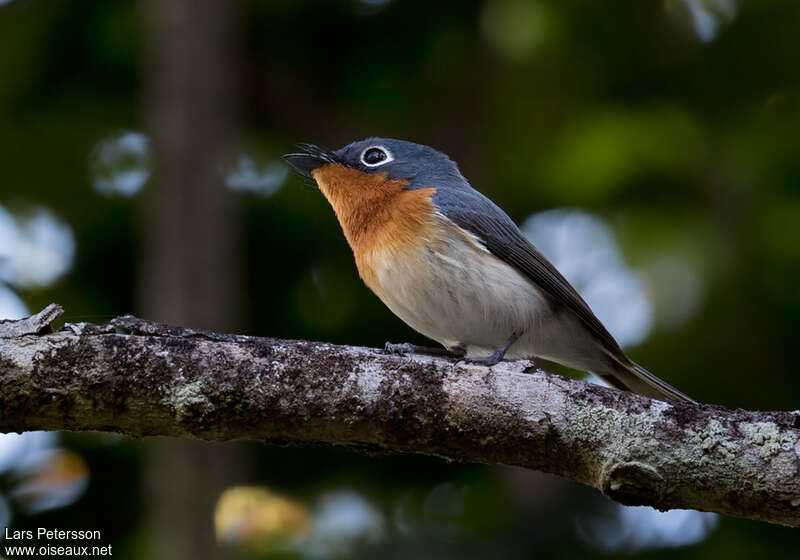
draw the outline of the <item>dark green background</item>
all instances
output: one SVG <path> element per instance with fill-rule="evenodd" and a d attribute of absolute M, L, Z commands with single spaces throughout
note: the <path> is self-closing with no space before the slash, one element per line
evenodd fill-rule
<path fill-rule="evenodd" d="M 534 212 L 555 207 L 578 207 L 604 218 L 614 228 L 629 264 L 646 271 L 654 255 L 665 253 L 684 259 L 703 280 L 701 307 L 682 325 L 658 328 L 630 355 L 695 398 L 732 407 L 797 410 L 800 392 L 794 376 L 800 317 L 800 44 L 800 3 L 792 0 L 742 1 L 730 18 L 706 1 L 721 26 L 711 41 L 702 41 L 693 30 L 688 9 L 682 1 L 396 1 L 371 8 L 353 1 L 283 1 L 243 2 L 237 48 L 242 72 L 238 92 L 240 138 L 236 147 L 268 163 L 302 140 L 337 147 L 369 135 L 393 136 L 433 145 L 452 155 L 474 186 L 493 198 L 518 222 Z M 99 141 L 122 130 L 143 130 L 142 23 L 138 4 L 126 1 L 13 0 L 0 8 L 0 202 L 13 210 L 43 204 L 70 224 L 77 238 L 75 268 L 51 289 L 19 292 L 32 310 L 56 300 L 65 306 L 67 321 L 98 320 L 135 310 L 142 208 L 138 198 L 106 197 L 92 190 L 91 155 Z M 402 495 L 423 496 L 440 483 L 453 482 L 468 490 L 463 512 L 444 520 L 419 517 L 420 530 L 409 537 L 390 531 L 387 543 L 362 550 L 362 558 L 603 557 L 575 536 L 575 516 L 607 507 L 595 492 L 546 479 L 558 496 L 527 506 L 514 499 L 506 476 L 493 469 L 411 457 L 371 457 L 335 450 L 256 447 L 261 483 L 304 499 L 339 484 L 355 486 L 390 515 Z M 293 176 L 273 197 L 240 194 L 246 291 L 244 333 L 377 346 L 388 340 L 423 341 L 396 318 L 361 284 L 334 216 L 320 194 Z M 24 525 L 104 527 L 120 558 L 139 558 L 147 540 L 138 490 L 142 441 L 107 442 L 95 436 L 69 435 L 66 444 L 86 457 L 93 477 L 87 494 L 73 506 L 17 523 Z M 800 543 L 794 530 L 724 517 L 705 542 L 689 548 L 642 553 L 642 557 L 725 558 L 793 557 Z"/>

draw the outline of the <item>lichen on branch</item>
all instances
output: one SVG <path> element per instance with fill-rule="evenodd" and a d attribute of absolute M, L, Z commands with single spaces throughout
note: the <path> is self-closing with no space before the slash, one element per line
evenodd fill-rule
<path fill-rule="evenodd" d="M 800 412 L 755 412 L 714 406 L 664 402 L 546 373 L 528 361 L 503 362 L 491 368 L 440 357 L 392 354 L 367 348 L 214 333 L 152 323 L 127 315 L 103 325 L 69 324 L 56 333 L 48 329 L 61 310 L 51 306 L 26 320 L 0 322 L 0 432 L 32 430 L 106 430 L 134 436 L 162 435 L 220 440 L 247 438 L 286 443 L 326 443 L 373 451 L 429 454 L 460 461 L 515 465 L 549 472 L 595 487 L 613 499 L 628 505 L 649 505 L 659 509 L 690 508 L 800 527 Z"/>

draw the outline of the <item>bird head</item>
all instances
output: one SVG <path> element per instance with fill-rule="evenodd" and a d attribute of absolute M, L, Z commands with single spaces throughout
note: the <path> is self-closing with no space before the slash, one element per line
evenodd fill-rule
<path fill-rule="evenodd" d="M 352 143 L 336 151 L 312 144 L 300 144 L 301 152 L 283 155 L 284 159 L 301 175 L 314 179 L 324 192 L 330 188 L 349 188 L 354 192 L 386 182 L 399 182 L 407 189 L 436 187 L 455 182 L 465 182 L 456 165 L 448 156 L 428 146 L 395 139 L 373 137 Z"/>

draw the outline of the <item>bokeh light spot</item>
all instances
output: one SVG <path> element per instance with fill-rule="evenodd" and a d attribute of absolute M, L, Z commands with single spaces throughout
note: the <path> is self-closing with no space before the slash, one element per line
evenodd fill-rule
<path fill-rule="evenodd" d="M 267 197 L 274 195 L 284 185 L 289 173 L 288 167 L 280 162 L 271 162 L 264 165 L 258 165 L 251 155 L 240 154 L 234 167 L 227 172 L 225 180 L 228 188 L 234 191 L 250 192 Z"/>
<path fill-rule="evenodd" d="M 57 218 L 47 209 L 37 208 L 27 215 L 15 217 L 0 205 L 0 281 L 23 288 L 39 288 L 49 286 L 72 268 L 75 250 L 75 240 L 71 228 L 64 222 Z"/>
<path fill-rule="evenodd" d="M 143 133 L 135 131 L 124 131 L 107 138 L 98 143 L 92 153 L 91 160 L 91 168 L 94 188 L 98 192 L 107 196 L 116 195 L 131 197 L 135 195 L 143 188 L 150 176 L 149 142 L 147 136 Z"/>
<path fill-rule="evenodd" d="M 48 449 L 36 452 L 31 458 L 33 464 L 24 474 L 11 493 L 13 500 L 26 514 L 30 515 L 65 506 L 70 504 L 83 494 L 88 485 L 89 468 L 81 457 L 73 452 L 61 449 Z"/>
<path fill-rule="evenodd" d="M 392 0 L 356 0 L 356 12 L 361 15 L 371 15 L 379 12 L 391 4 Z"/>
<path fill-rule="evenodd" d="M 311 558 L 327 558 L 350 557 L 357 547 L 381 542 L 385 535 L 385 522 L 383 514 L 368 500 L 355 491 L 347 489 L 330 491 L 322 496 L 314 509 L 311 535 L 303 550 Z"/>
<path fill-rule="evenodd" d="M 652 312 L 643 282 L 635 271 L 626 264 L 613 232 L 600 218 L 579 210 L 567 209 L 555 209 L 531 215 L 522 225 L 522 232 L 556 267 L 582 296 L 622 347 L 638 344 L 649 334 L 652 326 Z"/>
<path fill-rule="evenodd" d="M 275 493 L 264 487 L 243 487 L 231 487 L 221 495 L 215 508 L 214 519 L 217 541 L 232 544 L 242 544 L 265 552 L 277 547 L 284 546 L 294 540 L 307 534 L 310 521 L 306 506 L 299 502 Z"/>
<path fill-rule="evenodd" d="M 508 59 L 519 61 L 526 59 L 539 47 L 545 42 L 552 30 L 552 17 L 544 4 L 536 0 L 490 0 L 485 3 L 481 17 L 481 26 L 485 39 L 495 50 Z"/>
<path fill-rule="evenodd" d="M 689 262 L 677 255 L 663 254 L 655 256 L 646 266 L 647 281 L 653 288 L 650 293 L 658 323 L 669 329 L 676 328 L 684 324 L 698 312 L 705 296 L 704 283 Z"/>
<path fill-rule="evenodd" d="M 6 286 L 0 283 L 0 320 L 9 319 L 20 319 L 29 316 L 29 310 L 19 296 Z"/>
<path fill-rule="evenodd" d="M 695 544 L 705 539 L 718 525 L 718 516 L 712 513 L 689 510 L 673 510 L 662 512 L 646 506 L 624 506 L 614 503 L 608 513 L 577 519 L 576 524 L 577 532 L 583 540 L 604 551 L 633 553 L 649 549 L 674 548 Z"/>
<path fill-rule="evenodd" d="M 701 42 L 707 43 L 713 41 L 718 35 L 722 24 L 731 22 L 736 17 L 737 11 L 737 0 L 666 0 L 665 5 L 666 12 L 675 20 L 689 25 L 694 33 Z"/>
<path fill-rule="evenodd" d="M 545 170 L 546 178 L 542 186 L 551 190 L 554 197 L 582 204 L 593 201 L 606 200 L 623 189 L 633 180 L 648 173 L 672 173 L 677 169 L 684 169 L 698 162 L 704 152 L 704 140 L 698 124 L 686 114 L 676 108 L 663 106 L 644 110 L 604 110 L 577 121 L 569 127 L 555 145 Z"/>

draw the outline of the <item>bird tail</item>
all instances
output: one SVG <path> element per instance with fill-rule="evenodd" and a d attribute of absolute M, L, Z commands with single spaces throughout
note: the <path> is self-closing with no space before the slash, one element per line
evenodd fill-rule
<path fill-rule="evenodd" d="M 618 388 L 625 389 L 652 398 L 682 402 L 697 403 L 693 399 L 654 375 L 641 366 L 632 361 L 627 364 L 616 363 L 613 371 L 603 373 L 602 378 Z"/>

